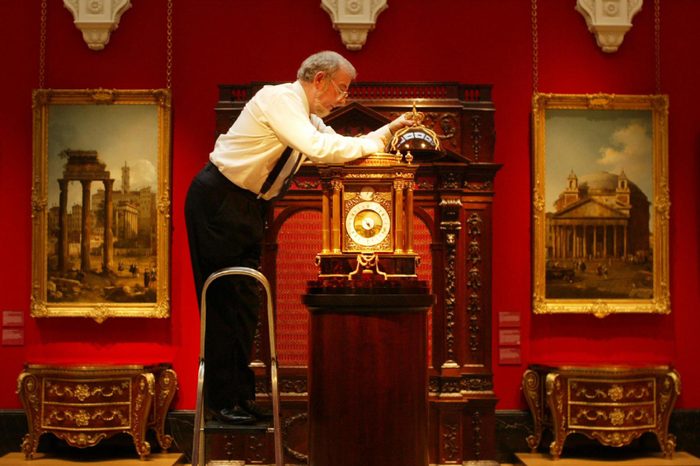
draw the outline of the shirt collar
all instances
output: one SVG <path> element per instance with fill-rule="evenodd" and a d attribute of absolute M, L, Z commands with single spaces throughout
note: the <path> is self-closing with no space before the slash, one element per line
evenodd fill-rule
<path fill-rule="evenodd" d="M 296 80 L 292 85 L 293 91 L 300 96 L 304 105 L 307 114 L 310 115 L 310 108 L 308 100 L 305 92 L 300 81 Z"/>

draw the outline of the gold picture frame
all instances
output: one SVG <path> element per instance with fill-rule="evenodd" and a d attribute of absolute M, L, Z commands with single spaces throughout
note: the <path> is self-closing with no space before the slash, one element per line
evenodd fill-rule
<path fill-rule="evenodd" d="M 602 317 L 615 313 L 642 313 L 667 314 L 671 312 L 669 278 L 669 223 L 670 201 L 668 181 L 668 99 L 667 95 L 561 94 L 535 93 L 533 99 L 533 309 L 535 314 L 584 313 Z"/>
<path fill-rule="evenodd" d="M 139 90 L 81 89 L 77 90 L 37 89 L 33 93 L 32 262 L 31 317 L 88 317 L 100 322 L 110 317 L 167 318 L 170 314 L 170 193 L 171 95 L 168 89 Z"/>

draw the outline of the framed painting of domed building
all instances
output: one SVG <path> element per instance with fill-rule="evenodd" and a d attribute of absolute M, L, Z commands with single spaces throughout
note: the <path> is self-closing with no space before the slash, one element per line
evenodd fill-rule
<path fill-rule="evenodd" d="M 142 317 L 165 318 L 170 316 L 169 284 L 170 230 L 170 125 L 171 97 L 169 89 L 138 90 L 82 89 L 38 89 L 33 92 L 34 124 L 32 202 L 32 282 L 31 313 L 32 317 L 88 317 L 100 322 L 111 317 Z"/>
<path fill-rule="evenodd" d="M 668 97 L 664 95 L 621 95 L 599 94 L 582 95 L 536 93 L 533 98 L 533 311 L 538 314 L 563 313 L 589 313 L 601 317 L 614 313 L 669 313 L 671 309 L 669 279 L 668 240 L 670 201 L 668 179 Z"/>

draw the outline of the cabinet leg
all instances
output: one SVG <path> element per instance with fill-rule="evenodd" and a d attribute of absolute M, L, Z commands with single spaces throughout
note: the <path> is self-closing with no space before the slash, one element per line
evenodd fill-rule
<path fill-rule="evenodd" d="M 151 451 L 150 443 L 142 438 L 138 438 L 132 435 L 136 449 L 137 453 L 139 454 L 140 460 L 144 461 Z"/>
<path fill-rule="evenodd" d="M 24 436 L 21 445 L 21 449 L 24 454 L 26 459 L 32 459 L 37 450 L 39 441 L 39 436 L 35 436 L 30 433 Z"/>
<path fill-rule="evenodd" d="M 167 453 L 167 450 L 172 446 L 173 438 L 172 436 L 165 434 L 161 431 L 155 429 L 156 438 L 160 447 L 163 451 Z"/>
<path fill-rule="evenodd" d="M 658 435 L 657 433 L 657 438 L 666 459 L 672 459 L 676 446 L 676 439 L 675 435 L 671 434 L 666 434 Z"/>
<path fill-rule="evenodd" d="M 533 418 L 534 428 L 533 435 L 526 436 L 526 441 L 532 453 L 535 453 L 540 443 L 543 430 L 543 405 L 541 381 L 539 374 L 535 371 L 529 369 L 523 374 L 522 387 L 528 405 Z"/>
<path fill-rule="evenodd" d="M 555 438 L 555 439 L 550 445 L 550 456 L 551 454 L 553 460 L 558 460 L 560 457 L 563 448 L 564 438 Z"/>
<path fill-rule="evenodd" d="M 173 437 L 165 434 L 165 423 L 169 406 L 177 390 L 177 375 L 171 368 L 158 372 L 155 380 L 156 386 L 156 397 L 154 400 L 154 419 L 151 427 L 155 432 L 159 446 L 166 452 L 171 446 L 173 441 Z"/>
<path fill-rule="evenodd" d="M 526 437 L 526 441 L 532 453 L 536 453 L 538 447 L 540 443 L 542 435 L 542 431 L 540 427 L 539 430 L 537 424 L 535 427 L 535 433 Z"/>

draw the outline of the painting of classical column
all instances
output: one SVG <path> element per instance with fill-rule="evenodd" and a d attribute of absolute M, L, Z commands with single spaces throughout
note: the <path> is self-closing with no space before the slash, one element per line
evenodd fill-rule
<path fill-rule="evenodd" d="M 168 315 L 169 175 L 169 94 L 165 91 L 66 91 L 42 90 L 35 92 L 35 134 L 35 166 L 35 198 L 43 201 L 35 204 L 34 260 L 35 290 L 32 312 L 36 316 L 67 315 L 87 315 L 98 320 L 113 316 L 149 316 L 164 317 Z"/>

